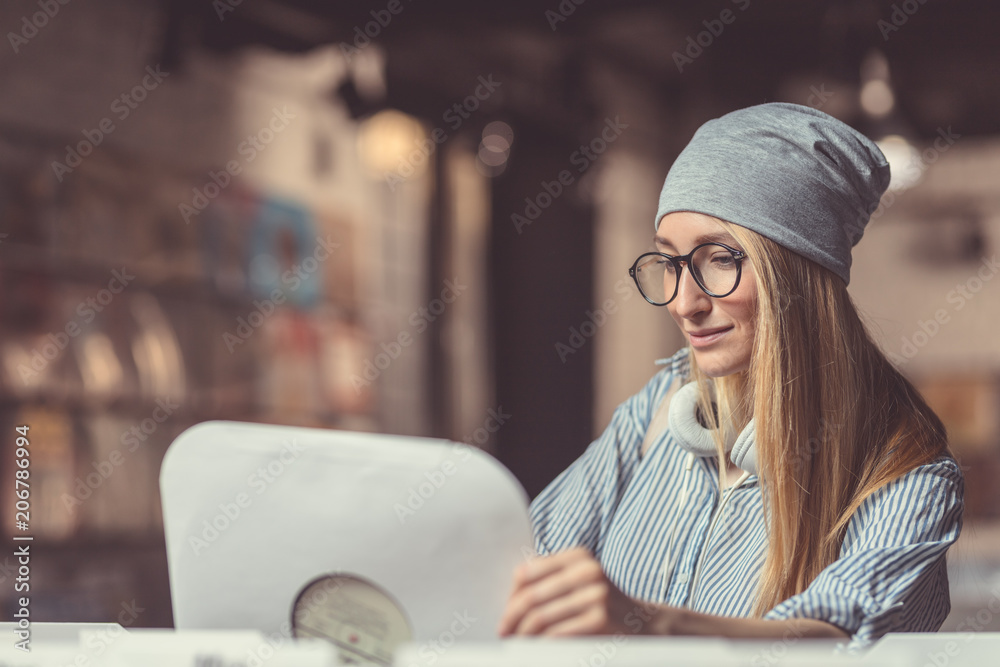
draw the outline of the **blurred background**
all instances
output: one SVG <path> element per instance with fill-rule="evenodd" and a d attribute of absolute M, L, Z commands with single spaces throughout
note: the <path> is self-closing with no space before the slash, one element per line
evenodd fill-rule
<path fill-rule="evenodd" d="M 878 140 L 892 163 L 893 182 L 855 254 L 851 290 L 880 341 L 944 419 L 967 478 L 966 530 L 950 557 L 954 611 L 945 628 L 982 609 L 1000 577 L 1000 278 L 996 256 L 1000 235 L 1000 58 L 994 33 L 1000 6 L 987 0 L 691 1 L 410 2 L 331 3 L 314 0 L 14 0 L 0 7 L 0 229 L 0 405 L 4 526 L 14 534 L 14 426 L 31 426 L 33 620 L 112 621 L 130 601 L 142 608 L 135 626 L 172 625 L 157 478 L 163 451 L 180 432 L 201 420 L 228 419 L 444 437 L 481 446 L 510 468 L 533 497 L 604 428 L 617 404 L 638 390 L 683 342 L 666 312 L 643 303 L 626 273 L 636 256 L 650 248 L 657 192 L 672 161 L 701 123 L 734 109 L 772 100 L 821 108 Z M 15 568 L 9 555 L 0 562 L 0 604 L 12 608 Z"/>

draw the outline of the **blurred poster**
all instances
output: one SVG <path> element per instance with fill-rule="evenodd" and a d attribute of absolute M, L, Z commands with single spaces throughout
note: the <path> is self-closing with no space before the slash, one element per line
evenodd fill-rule
<path fill-rule="evenodd" d="M 250 240 L 248 274 L 251 293 L 255 297 L 308 309 L 317 306 L 322 296 L 321 267 L 330 257 L 334 248 L 318 234 L 311 214 L 303 207 L 285 200 L 271 197 L 261 199 L 255 213 Z"/>
<path fill-rule="evenodd" d="M 258 195 L 248 187 L 237 181 L 228 190 L 212 201 L 200 216 L 203 226 L 203 248 L 207 275 L 210 283 L 220 294 L 242 294 L 248 292 L 247 261 L 249 250 L 248 245 L 258 205 Z"/>
<path fill-rule="evenodd" d="M 323 266 L 323 285 L 328 301 L 334 305 L 350 312 L 355 312 L 359 307 L 357 284 L 357 240 L 354 226 L 347 220 L 340 216 L 330 214 L 320 215 L 321 233 L 332 254 Z"/>
<path fill-rule="evenodd" d="M 319 360 L 319 337 L 313 319 L 301 311 L 287 308 L 273 312 L 261 327 L 265 342 L 259 385 L 259 400 L 269 413 L 269 418 L 279 421 L 306 425 L 318 423 L 316 416 L 325 410 L 321 388 Z"/>
<path fill-rule="evenodd" d="M 357 383 L 357 378 L 363 377 L 365 370 L 365 361 L 369 358 L 371 342 L 370 338 L 363 328 L 354 322 L 336 320 L 324 321 L 320 326 L 322 334 L 321 365 L 324 392 L 330 408 L 334 413 L 354 415 L 371 413 L 374 408 L 374 394 L 371 383 L 365 385 Z"/>

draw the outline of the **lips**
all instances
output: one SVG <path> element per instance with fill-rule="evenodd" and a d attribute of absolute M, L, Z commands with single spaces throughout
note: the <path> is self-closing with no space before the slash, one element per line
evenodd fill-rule
<path fill-rule="evenodd" d="M 700 330 L 701 331 L 688 331 L 687 334 L 694 336 L 709 336 L 720 332 L 727 331 L 733 328 L 732 326 L 728 326 L 724 327 L 720 327 Z"/>
<path fill-rule="evenodd" d="M 695 332 L 687 332 L 692 346 L 697 348 L 707 346 L 712 344 L 718 340 L 734 327 L 730 326 L 702 330 Z"/>

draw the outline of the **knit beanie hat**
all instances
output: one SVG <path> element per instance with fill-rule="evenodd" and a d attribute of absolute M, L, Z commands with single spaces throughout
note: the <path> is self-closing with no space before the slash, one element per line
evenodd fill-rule
<path fill-rule="evenodd" d="M 666 213 L 688 211 L 714 216 L 756 232 L 838 274 L 847 284 L 850 280 L 851 248 L 860 240 L 863 230 L 889 183 L 890 171 L 887 161 L 875 143 L 846 124 L 814 108 L 785 103 L 768 103 L 735 111 L 702 125 L 671 167 L 661 191 L 654 229 Z"/>

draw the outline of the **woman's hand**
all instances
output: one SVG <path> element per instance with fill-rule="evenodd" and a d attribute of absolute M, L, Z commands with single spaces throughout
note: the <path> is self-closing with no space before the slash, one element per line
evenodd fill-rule
<path fill-rule="evenodd" d="M 498 629 L 500 636 L 513 635 L 534 635 L 557 636 L 599 634 L 634 633 L 643 625 L 626 624 L 626 617 L 635 610 L 638 603 L 627 596 L 608 580 L 600 564 L 587 549 L 579 547 L 522 563 L 515 571 L 512 592 Z"/>
<path fill-rule="evenodd" d="M 608 580 L 599 562 L 584 548 L 575 548 L 548 556 L 533 559 L 520 565 L 515 571 L 512 591 L 498 629 L 500 635 L 540 635 L 549 636 L 633 634 L 715 636 L 743 639 L 788 638 L 790 633 L 801 638 L 847 639 L 851 633 L 824 621 L 802 618 L 775 620 L 716 616 L 680 608 L 639 601 L 628 597 Z"/>

